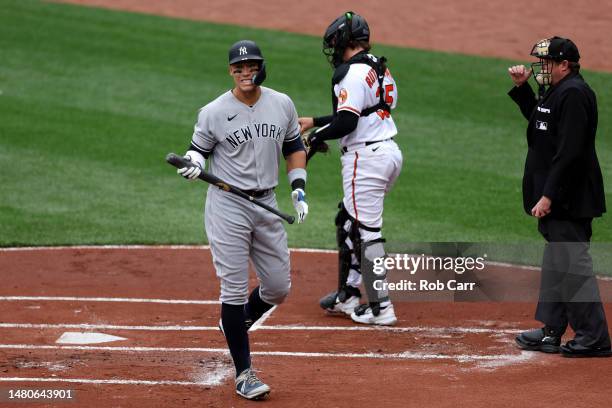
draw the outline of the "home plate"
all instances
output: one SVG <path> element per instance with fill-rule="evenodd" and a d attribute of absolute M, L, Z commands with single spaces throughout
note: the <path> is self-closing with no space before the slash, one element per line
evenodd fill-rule
<path fill-rule="evenodd" d="M 63 344 L 92 344 L 105 343 L 123 340 L 126 340 L 126 338 L 110 335 L 102 333 L 88 332 L 64 332 L 56 341 L 56 343 Z"/>

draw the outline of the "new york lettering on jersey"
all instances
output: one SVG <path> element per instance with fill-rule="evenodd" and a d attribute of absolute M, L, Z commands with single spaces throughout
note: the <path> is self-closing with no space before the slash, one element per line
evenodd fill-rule
<path fill-rule="evenodd" d="M 274 139 L 280 142 L 284 140 L 286 129 L 277 124 L 261 123 L 252 123 L 238 129 L 227 132 L 225 140 L 229 146 L 235 149 L 239 148 L 243 144 L 258 138 L 265 138 Z"/>
<path fill-rule="evenodd" d="M 272 188 L 277 184 L 279 163 L 283 142 L 299 134 L 299 127 L 294 105 L 286 95 L 261 86 L 261 97 L 254 106 L 248 106 L 238 101 L 231 92 L 227 92 L 200 110 L 191 143 L 204 152 L 210 152 L 209 170 L 214 175 L 241 189 L 252 190 L 260 190 Z"/>

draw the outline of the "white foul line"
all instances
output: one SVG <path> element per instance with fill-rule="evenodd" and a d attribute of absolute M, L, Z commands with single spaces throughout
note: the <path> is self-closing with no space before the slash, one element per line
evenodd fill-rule
<path fill-rule="evenodd" d="M 269 326 L 263 325 L 256 326 L 257 322 L 250 330 L 301 331 L 370 331 L 387 332 L 430 333 L 435 334 L 440 333 L 451 334 L 449 333 L 464 334 L 493 333 L 514 334 L 519 333 L 524 330 L 516 329 L 498 329 L 471 327 L 384 327 L 358 326 L 307 326 L 285 325 L 273 325 Z M 21 323 L 0 323 L 0 329 L 5 328 L 42 329 L 89 329 L 159 331 L 216 331 L 220 329 L 216 326 L 182 326 L 178 325 L 170 326 L 141 326 L 93 324 L 43 324 Z"/>
<path fill-rule="evenodd" d="M 107 351 L 130 352 L 161 352 L 165 351 L 172 352 L 190 352 L 213 353 L 218 353 L 229 354 L 228 350 L 224 348 L 198 348 L 160 347 L 146 347 L 108 346 L 95 346 L 73 345 L 39 345 L 17 344 L 0 344 L 0 349 L 23 349 L 46 350 L 70 350 L 93 351 Z"/>
<path fill-rule="evenodd" d="M 341 353 L 319 352 L 292 352 L 270 351 L 251 351 L 251 355 L 268 356 L 300 357 L 311 358 L 341 358 L 374 359 L 425 360 L 431 359 L 440 360 L 454 360 L 459 362 L 482 361 L 494 361 L 502 359 L 516 359 L 526 353 L 505 355 L 473 355 L 461 354 L 457 355 L 447 354 L 439 354 L 412 352 L 409 351 L 397 353 Z M 127 352 L 185 352 L 208 353 L 216 353 L 229 354 L 228 350 L 219 348 L 188 348 L 166 347 L 124 347 L 102 346 L 66 346 L 50 345 L 0 344 L 0 349 L 54 350 L 108 351 Z"/>
<path fill-rule="evenodd" d="M 207 245 L 76 245 L 72 246 L 68 245 L 69 246 L 36 246 L 10 247 L 0 248 L 0 252 L 38 251 L 63 250 L 95 250 L 104 249 L 137 250 L 144 250 L 151 249 L 155 250 L 164 249 L 174 250 L 178 249 L 181 250 L 208 249 L 211 247 Z"/>
<path fill-rule="evenodd" d="M 261 330 L 277 330 L 329 331 L 363 331 L 402 332 L 419 333 L 423 332 L 432 333 L 455 333 L 459 334 L 482 333 L 495 333 L 513 334 L 525 331 L 518 329 L 496 329 L 472 327 L 429 327 L 425 326 L 399 327 L 388 327 L 382 326 L 378 327 L 366 326 L 310 326 L 288 325 L 275 325 L 273 326 L 262 326 L 258 328 Z"/>
<path fill-rule="evenodd" d="M 97 250 L 101 249 L 124 250 L 146 250 L 150 249 L 155 250 L 165 249 L 174 250 L 206 250 L 210 249 L 210 245 L 76 245 L 72 246 L 35 246 L 13 247 L 0 247 L 0 252 L 38 251 L 43 250 L 47 251 L 52 250 Z M 337 250 L 332 250 L 308 248 L 290 248 L 290 252 L 313 253 L 326 253 L 333 254 L 337 253 Z"/>
<path fill-rule="evenodd" d="M 183 381 L 173 381 L 163 380 L 159 381 L 141 380 L 113 379 L 102 380 L 92 379 L 62 378 L 39 378 L 17 377 L 0 377 L 0 382 L 59 382 L 72 383 L 95 384 L 129 385 L 168 385 L 191 386 L 206 386 L 206 383 L 202 383 Z"/>
<path fill-rule="evenodd" d="M 13 247 L 0 247 L 0 252 L 38 251 L 43 250 L 96 250 L 101 249 L 124 250 L 146 250 L 150 249 L 155 250 L 210 250 L 210 245 L 77 245 L 69 246 L 35 246 Z M 506 263 L 507 262 L 487 261 L 489 265 L 538 271 L 542 268 L 534 266 Z M 339 251 L 335 250 L 310 248 L 290 248 L 290 252 L 303 253 L 335 254 Z M 597 279 L 605 281 L 612 281 L 612 276 L 596 275 Z"/>
<path fill-rule="evenodd" d="M 18 323 L 0 323 L 0 328 L 14 328 L 37 329 L 82 329 L 125 330 L 159 331 L 208 331 L 219 330 L 219 328 L 215 326 L 140 326 L 93 324 L 40 324 Z"/>
<path fill-rule="evenodd" d="M 219 300 L 191 300 L 169 299 L 153 299 L 131 298 L 99 297 L 78 297 L 56 296 L 0 296 L 0 301 L 73 301 L 96 302 L 115 302 L 138 303 L 178 304 L 188 304 L 211 305 L 216 305 L 221 303 Z"/>

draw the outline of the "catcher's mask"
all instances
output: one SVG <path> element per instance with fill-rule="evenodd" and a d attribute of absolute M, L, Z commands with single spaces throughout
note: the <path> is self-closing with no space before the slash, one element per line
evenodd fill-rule
<path fill-rule="evenodd" d="M 351 41 L 369 41 L 370 31 L 365 18 L 351 11 L 348 11 L 333 21 L 326 30 L 323 39 L 323 52 L 332 66 L 337 67 L 343 63 L 344 50 L 348 47 Z"/>
<path fill-rule="evenodd" d="M 546 86 L 550 85 L 552 80 L 551 71 L 553 61 L 558 62 L 565 60 L 572 62 L 578 63 L 580 56 L 577 47 L 571 40 L 556 36 L 551 38 L 541 40 L 536 43 L 533 47 L 530 54 L 535 57 L 539 58 L 540 61 L 530 64 L 533 71 L 534 77 L 538 85 L 542 86 Z"/>

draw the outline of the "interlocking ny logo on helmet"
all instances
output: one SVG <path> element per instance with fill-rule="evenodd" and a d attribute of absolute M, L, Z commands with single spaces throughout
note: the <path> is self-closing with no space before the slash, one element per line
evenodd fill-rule
<path fill-rule="evenodd" d="M 370 35 L 369 27 L 364 17 L 351 11 L 349 11 L 334 20 L 328 27 L 325 32 L 323 39 L 323 52 L 334 67 L 338 66 L 343 62 L 342 59 L 345 49 L 349 46 L 352 41 L 369 41 Z"/>
<path fill-rule="evenodd" d="M 229 65 L 242 61 L 250 60 L 263 61 L 264 59 L 260 49 L 255 42 L 248 40 L 242 40 L 235 43 L 230 47 L 229 52 Z"/>

